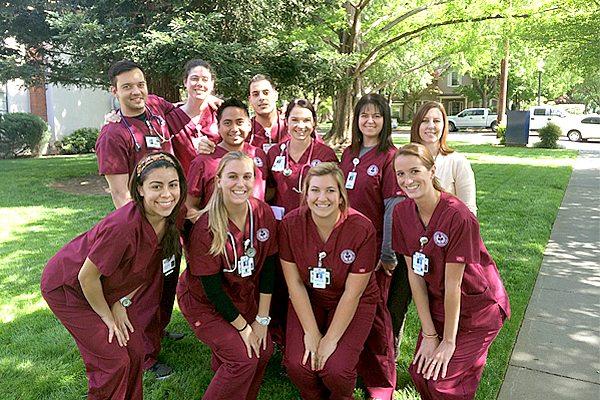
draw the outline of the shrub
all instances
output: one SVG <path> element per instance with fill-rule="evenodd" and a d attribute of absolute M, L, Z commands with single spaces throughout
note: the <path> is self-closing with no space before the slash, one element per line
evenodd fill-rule
<path fill-rule="evenodd" d="M 99 133 L 99 129 L 95 128 L 81 128 L 76 130 L 70 135 L 66 137 L 61 141 L 56 143 L 56 146 L 59 150 L 61 154 L 82 154 L 94 152 L 96 143 Z"/>
<path fill-rule="evenodd" d="M 562 131 L 560 127 L 552 122 L 548 122 L 548 123 L 545 127 L 541 128 L 538 132 L 540 140 L 539 145 L 537 142 L 535 147 L 554 149 L 560 148 L 559 147 L 557 142 L 562 134 Z"/>
<path fill-rule="evenodd" d="M 50 134 L 49 125 L 38 116 L 30 113 L 9 113 L 0 115 L 0 157 L 16 157 L 22 155 L 30 154 L 35 156 L 41 153 L 49 138 Z"/>
<path fill-rule="evenodd" d="M 500 138 L 500 140 L 499 144 L 504 145 L 506 144 L 506 125 L 504 124 L 500 125 L 498 125 L 496 136 L 498 138 Z"/>

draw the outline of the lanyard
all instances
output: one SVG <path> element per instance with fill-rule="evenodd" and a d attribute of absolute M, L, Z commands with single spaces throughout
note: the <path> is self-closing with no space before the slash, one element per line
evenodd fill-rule
<path fill-rule="evenodd" d="M 265 132 L 265 136 L 269 139 L 268 143 L 271 144 L 273 140 L 273 136 L 278 136 L 278 135 L 280 128 L 280 121 L 279 114 L 277 114 L 277 117 L 276 122 L 271 128 L 270 132 L 268 133 L 267 134 L 267 129 L 263 127 L 256 120 L 256 116 L 252 121 L 252 134 L 250 138 L 249 143 L 254 145 L 253 141 L 257 130 L 257 124 L 261 126 Z M 272 133 L 275 132 L 275 134 Z"/>
<path fill-rule="evenodd" d="M 251 205 L 249 200 L 246 200 L 249 208 L 250 222 L 250 239 L 246 239 L 244 242 L 244 252 L 247 257 L 253 258 L 257 253 L 256 248 L 253 247 L 254 241 L 254 230 L 253 213 Z M 232 267 L 227 254 L 226 244 L 224 247 L 224 253 L 228 267 L 223 269 L 223 272 L 235 272 L 238 266 L 238 258 L 236 246 L 236 242 L 234 236 L 228 230 L 227 234 L 230 241 L 232 245 L 234 256 L 234 263 L 233 267 Z M 245 233 L 245 227 L 244 230 Z"/>
<path fill-rule="evenodd" d="M 292 189 L 297 193 L 302 193 L 302 186 L 303 174 L 305 167 L 309 166 L 309 170 L 312 166 L 311 163 L 314 145 L 313 139 L 311 137 L 310 151 L 306 163 L 301 166 L 298 184 L 298 188 L 294 187 Z M 291 170 L 289 167 L 289 145 L 290 141 L 288 139 L 286 147 L 286 164 L 285 168 L 283 172 L 284 176 L 291 176 Z"/>
<path fill-rule="evenodd" d="M 155 127 L 152 123 L 153 119 L 157 119 L 159 122 L 159 127 L 162 127 L 163 121 L 161 117 L 153 114 L 149 107 L 146 104 L 145 107 L 149 114 L 145 122 L 148 127 L 150 133 L 153 133 L 160 138 L 161 143 L 169 142 L 172 138 L 166 139 L 166 135 L 162 135 Z M 122 121 L 123 121 L 131 135 L 133 139 L 135 151 L 138 152 L 141 150 L 141 145 L 137 141 L 135 136 L 133 133 L 131 128 L 125 119 L 124 115 L 122 113 L 121 109 L 119 109 L 119 113 Z"/>

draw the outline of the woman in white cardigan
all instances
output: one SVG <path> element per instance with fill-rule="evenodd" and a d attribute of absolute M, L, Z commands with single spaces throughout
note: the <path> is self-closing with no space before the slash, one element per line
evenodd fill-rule
<path fill-rule="evenodd" d="M 448 128 L 448 121 L 446 112 L 443 105 L 437 102 L 427 102 L 420 107 L 414 117 L 411 126 L 411 141 L 424 145 L 434 155 L 436 168 L 435 174 L 444 189 L 457 197 L 465 203 L 471 212 L 476 215 L 477 211 L 476 200 L 476 190 L 474 174 L 468 160 L 461 154 L 449 148 L 447 144 Z"/>

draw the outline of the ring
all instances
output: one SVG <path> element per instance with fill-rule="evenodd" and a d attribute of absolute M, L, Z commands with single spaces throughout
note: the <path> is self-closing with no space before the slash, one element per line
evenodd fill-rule
<path fill-rule="evenodd" d="M 432 358 L 427 359 L 431 362 L 432 360 Z"/>
<path fill-rule="evenodd" d="M 311 352 L 311 355 L 315 356 L 313 355 L 317 354 L 315 352 Z"/>

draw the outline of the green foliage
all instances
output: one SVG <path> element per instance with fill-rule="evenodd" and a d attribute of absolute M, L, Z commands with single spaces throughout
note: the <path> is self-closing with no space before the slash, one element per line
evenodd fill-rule
<path fill-rule="evenodd" d="M 28 113 L 9 113 L 0 116 L 0 157 L 15 157 L 30 154 L 36 156 L 40 154 L 47 143 L 50 133 L 48 124 L 36 115 Z"/>
<path fill-rule="evenodd" d="M 505 124 L 501 124 L 500 126 L 499 124 L 497 129 L 496 136 L 501 139 L 499 143 L 502 145 L 505 145 L 506 143 L 506 126 Z"/>
<path fill-rule="evenodd" d="M 555 149 L 559 148 L 557 143 L 559 139 L 562 134 L 562 129 L 557 125 L 549 121 L 546 126 L 538 130 L 540 142 L 536 143 L 536 147 L 544 148 Z"/>
<path fill-rule="evenodd" d="M 66 137 L 61 141 L 56 143 L 56 147 L 59 149 L 61 154 L 82 154 L 94 152 L 96 143 L 99 133 L 99 129 L 95 128 L 81 128 L 76 130 L 70 135 Z"/>

